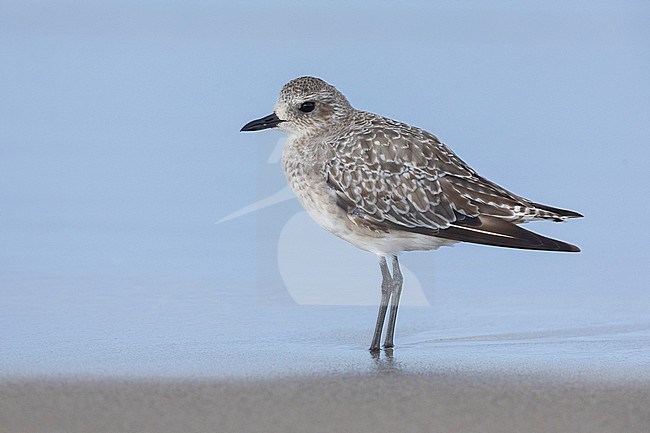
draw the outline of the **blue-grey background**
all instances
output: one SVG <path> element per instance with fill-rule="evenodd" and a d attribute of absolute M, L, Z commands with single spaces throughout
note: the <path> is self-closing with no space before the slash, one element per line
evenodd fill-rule
<path fill-rule="evenodd" d="M 574 255 L 519 251 L 463 245 L 434 252 L 404 254 L 403 261 L 425 302 L 401 311 L 397 338 L 406 359 L 436 352 L 436 361 L 467 359 L 534 359 L 561 365 L 578 358 L 596 366 L 648 365 L 647 345 L 650 335 L 648 162 L 650 158 L 650 5 L 643 1 L 480 1 L 394 2 L 32 1 L 2 1 L 0 8 L 0 371 L 6 374 L 93 373 L 217 374 L 261 371 L 252 354 L 269 345 L 277 350 L 264 353 L 269 372 L 303 370 L 297 359 L 316 372 L 326 353 L 346 368 L 360 368 L 374 323 L 375 307 L 354 299 L 354 287 L 380 283 L 374 258 L 335 239 L 307 227 L 286 225 L 301 209 L 293 199 L 217 224 L 223 217 L 282 190 L 285 180 L 273 154 L 280 133 L 240 134 L 239 129 L 247 121 L 270 113 L 281 85 L 296 76 L 317 75 L 338 87 L 356 107 L 412 123 L 433 132 L 483 175 L 521 195 L 543 203 L 579 211 L 587 217 L 564 224 L 534 223 L 529 228 L 579 245 L 584 252 Z M 297 302 L 278 269 L 284 266 L 302 291 L 314 290 L 315 302 Z M 319 301 L 329 277 L 338 283 L 335 306 Z M 497 342 L 494 351 L 446 341 L 450 338 Z M 278 259 L 283 227 L 288 250 L 300 253 Z M 349 260 L 361 260 L 358 275 Z"/>

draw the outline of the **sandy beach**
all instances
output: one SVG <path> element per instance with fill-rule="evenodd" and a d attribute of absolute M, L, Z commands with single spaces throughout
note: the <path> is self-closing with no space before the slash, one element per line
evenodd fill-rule
<path fill-rule="evenodd" d="M 366 322 L 370 322 L 375 308 L 323 307 L 258 307 L 247 310 L 258 317 L 240 331 L 221 316 L 221 335 L 210 335 L 207 328 L 180 326 L 182 332 L 150 333 L 123 332 L 119 339 L 52 328 L 26 343 L 13 339 L 16 350 L 0 352 L 0 433 L 205 432 L 495 432 L 647 433 L 650 425 L 650 374 L 647 351 L 650 325 L 641 321 L 597 326 L 570 327 L 580 314 L 568 316 L 564 327 L 544 329 L 530 317 L 513 325 L 509 314 L 490 324 L 491 332 L 486 332 L 486 323 L 470 307 L 463 308 L 465 325 L 451 311 L 434 316 L 429 308 L 405 308 L 400 344 L 394 351 L 371 357 L 366 348 Z M 188 311 L 198 323 L 199 306 Z M 552 310 L 540 311 L 546 319 L 555 317 Z M 340 318 L 335 327 L 330 318 Z"/>
<path fill-rule="evenodd" d="M 650 424 L 650 383 L 642 381 L 623 384 L 608 381 L 554 380 L 550 377 L 513 375 L 509 376 L 379 373 L 263 380 L 186 380 L 52 379 L 5 381 L 0 384 L 0 431 L 4 433 L 39 432 L 299 432 L 523 432 L 622 433 L 647 432 Z"/>

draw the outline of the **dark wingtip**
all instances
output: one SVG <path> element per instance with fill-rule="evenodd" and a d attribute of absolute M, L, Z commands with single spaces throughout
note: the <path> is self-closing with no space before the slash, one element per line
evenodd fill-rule
<path fill-rule="evenodd" d="M 537 249 L 555 252 L 567 252 L 574 253 L 581 252 L 581 250 L 578 246 L 565 242 L 555 239 L 543 236 L 537 233 L 532 232 L 525 230 L 533 235 L 536 241 L 540 243 L 540 248 L 532 248 Z M 519 229 L 524 230 L 523 228 L 519 227 Z"/>
<path fill-rule="evenodd" d="M 564 248 L 557 251 L 568 252 L 581 252 L 581 250 L 578 246 L 566 243 L 563 243 L 566 248 Z"/>
<path fill-rule="evenodd" d="M 549 238 L 522 228 L 513 223 L 494 217 L 480 216 L 478 226 L 474 220 L 471 225 L 461 221 L 452 224 L 449 228 L 441 230 L 433 235 L 454 240 L 494 246 L 519 249 L 538 250 L 558 252 L 581 252 L 580 247 L 555 239 Z M 409 229 L 413 232 L 418 229 Z"/>

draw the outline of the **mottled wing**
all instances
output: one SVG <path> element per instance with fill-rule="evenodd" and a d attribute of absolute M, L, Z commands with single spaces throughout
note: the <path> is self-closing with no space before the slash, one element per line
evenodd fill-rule
<path fill-rule="evenodd" d="M 447 228 L 452 223 L 458 220 L 483 214 L 513 219 L 531 205 L 526 201 L 482 178 L 434 136 L 419 129 L 384 118 L 368 116 L 362 127 L 351 131 L 347 138 L 332 144 L 333 156 L 325 166 L 326 175 L 350 213 L 355 213 L 375 223 L 386 221 L 406 227 L 422 227 L 434 230 Z"/>
<path fill-rule="evenodd" d="M 369 121 L 362 130 L 352 130 L 346 139 L 332 143 L 333 156 L 326 165 L 325 169 L 329 184 L 335 189 L 340 198 L 339 202 L 352 216 L 365 219 L 374 224 L 388 222 L 409 228 L 418 227 L 427 227 L 433 229 L 445 228 L 457 218 L 452 205 L 444 196 L 441 183 L 440 158 L 445 156 L 440 149 L 435 149 L 435 145 L 424 146 L 405 133 L 404 128 L 397 125 L 393 128 L 381 128 Z"/>
<path fill-rule="evenodd" d="M 451 239 L 506 247 L 563 251 L 578 251 L 575 246 L 541 236 L 518 227 L 514 223 L 540 218 L 559 220 L 581 215 L 572 212 L 535 204 L 508 191 L 480 176 L 434 136 L 417 128 L 367 113 L 361 112 L 355 128 L 351 129 L 345 137 L 329 143 L 332 154 L 324 166 L 328 183 L 338 195 L 338 205 L 345 209 L 353 222 L 376 230 L 400 228 L 407 231 Z"/>

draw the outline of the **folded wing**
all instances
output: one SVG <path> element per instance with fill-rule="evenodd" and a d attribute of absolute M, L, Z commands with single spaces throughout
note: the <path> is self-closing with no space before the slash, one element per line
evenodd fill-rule
<path fill-rule="evenodd" d="M 329 186 L 337 193 L 339 206 L 345 209 L 353 220 L 378 230 L 398 229 L 460 241 L 505 247 L 557 251 L 580 251 L 575 246 L 539 235 L 519 227 L 516 223 L 539 219 L 563 220 L 581 215 L 574 212 L 537 204 L 516 195 L 480 176 L 434 136 L 417 128 L 388 119 L 364 113 L 368 121 L 362 128 L 350 134 L 351 139 L 329 143 L 332 156 L 323 169 Z"/>

